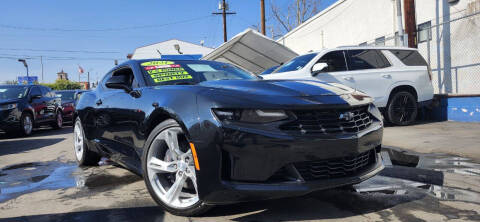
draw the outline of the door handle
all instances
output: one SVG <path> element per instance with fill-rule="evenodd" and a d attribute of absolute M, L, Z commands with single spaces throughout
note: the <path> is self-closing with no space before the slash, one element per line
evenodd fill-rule
<path fill-rule="evenodd" d="M 391 75 L 387 74 L 382 75 L 383 78 L 391 78 Z"/>
<path fill-rule="evenodd" d="M 99 106 L 103 103 L 101 99 L 100 99 L 96 101 L 96 105 Z"/>
<path fill-rule="evenodd" d="M 353 77 L 349 77 L 351 76 L 347 77 L 343 77 L 344 80 L 351 81 L 353 80 Z"/>

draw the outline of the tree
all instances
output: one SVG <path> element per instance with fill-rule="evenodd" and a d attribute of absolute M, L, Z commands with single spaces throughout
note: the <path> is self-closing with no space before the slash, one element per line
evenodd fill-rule
<path fill-rule="evenodd" d="M 273 39 L 274 38 L 279 35 L 276 33 L 284 34 L 290 31 L 307 20 L 311 17 L 319 12 L 320 8 L 320 0 L 295 0 L 288 4 L 287 7 L 282 9 L 275 1 L 276 0 L 271 0 L 271 6 L 272 16 L 274 19 L 274 23 L 271 29 Z"/>
<path fill-rule="evenodd" d="M 56 83 L 45 84 L 41 84 L 48 87 L 49 87 L 54 90 L 66 90 L 77 89 L 81 89 L 81 85 L 78 83 L 63 79 L 59 79 L 54 82 Z"/>

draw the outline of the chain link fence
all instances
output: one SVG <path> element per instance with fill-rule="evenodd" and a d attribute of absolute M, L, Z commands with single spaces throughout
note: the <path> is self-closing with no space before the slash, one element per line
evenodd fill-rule
<path fill-rule="evenodd" d="M 468 8 L 461 13 L 458 13 L 446 21 L 431 20 L 418 25 L 417 38 L 418 49 L 427 62 L 430 66 L 432 71 L 432 82 L 436 94 L 448 94 L 461 95 L 480 94 L 480 9 L 472 8 Z M 369 42 L 368 45 L 379 45 L 394 46 L 401 45 L 399 35 L 391 35 L 384 38 Z"/>

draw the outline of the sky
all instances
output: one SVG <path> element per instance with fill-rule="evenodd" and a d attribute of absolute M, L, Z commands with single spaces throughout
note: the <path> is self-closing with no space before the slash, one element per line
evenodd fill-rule
<path fill-rule="evenodd" d="M 19 76 L 26 75 L 26 68 L 16 59 L 27 58 L 30 76 L 38 76 L 41 82 L 41 55 L 43 62 L 44 82 L 54 82 L 56 78 L 56 73 L 63 70 L 69 74 L 69 80 L 79 81 L 78 68 L 79 64 L 86 72 L 90 71 L 90 81 L 95 81 L 100 78 L 114 66 L 114 60 L 118 59 L 119 63 L 126 60 L 126 55 L 134 51 L 138 47 L 175 38 L 181 40 L 199 44 L 203 40 L 206 46 L 214 48 L 223 43 L 222 17 L 210 14 L 217 11 L 219 0 L 138 0 L 134 1 L 120 0 L 88 0 L 76 1 L 54 0 L 2 0 L 0 18 L 0 82 L 14 80 Z M 260 25 L 260 0 L 229 0 L 229 10 L 238 13 L 227 17 L 228 39 L 248 28 Z M 267 27 L 273 23 L 270 11 L 271 0 L 265 0 L 267 19 Z M 279 6 L 285 8 L 293 0 L 274 0 Z M 321 7 L 325 8 L 337 0 L 321 0 Z M 87 74 L 80 76 L 81 81 L 87 81 Z"/>

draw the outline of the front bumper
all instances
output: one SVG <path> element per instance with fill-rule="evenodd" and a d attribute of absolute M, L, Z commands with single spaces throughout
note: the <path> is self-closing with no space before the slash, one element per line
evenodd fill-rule
<path fill-rule="evenodd" d="M 0 131 L 5 131 L 5 132 L 17 130 L 21 128 L 20 117 L 21 113 L 18 112 L 17 109 L 13 109 L 9 110 L 1 110 L 0 113 Z"/>
<path fill-rule="evenodd" d="M 71 106 L 65 106 L 62 111 L 63 117 L 63 118 L 65 121 L 69 121 L 73 120 L 73 114 L 75 110 L 75 108 Z"/>
<path fill-rule="evenodd" d="M 221 129 L 221 135 L 210 135 L 214 138 L 211 142 L 200 141 L 195 144 L 199 149 L 200 170 L 197 178 L 200 198 L 208 204 L 223 204 L 247 201 L 279 198 L 304 195 L 310 192 L 358 183 L 375 175 L 384 168 L 379 154 L 383 133 L 383 124 L 379 121 L 375 121 L 370 127 L 358 133 L 346 135 L 307 137 L 301 136 L 288 136 L 272 133 L 266 134 L 259 132 L 240 129 Z M 366 152 L 371 152 L 374 160 L 362 169 L 346 176 L 326 179 L 303 179 L 302 175 L 286 180 L 271 179 L 283 168 L 288 168 L 290 175 L 295 175 L 296 163 L 333 159 L 359 155 Z"/>

